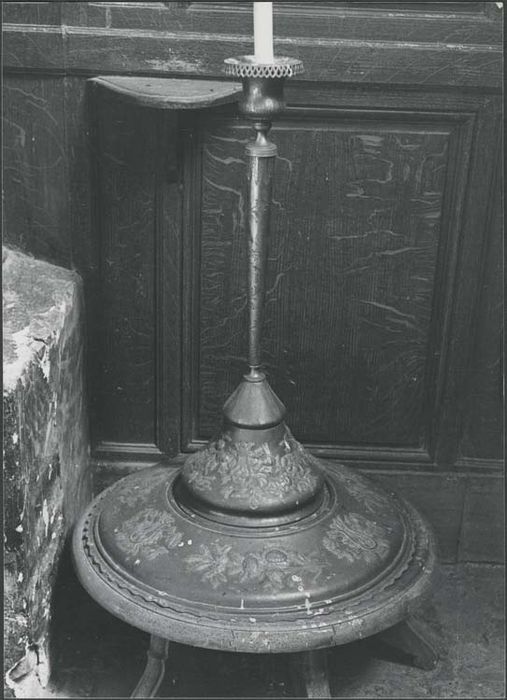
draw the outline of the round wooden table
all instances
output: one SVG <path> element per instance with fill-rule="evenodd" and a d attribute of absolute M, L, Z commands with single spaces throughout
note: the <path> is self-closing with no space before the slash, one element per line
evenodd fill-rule
<path fill-rule="evenodd" d="M 189 499 L 181 471 L 162 464 L 124 477 L 97 497 L 76 526 L 72 547 L 78 578 L 93 598 L 112 614 L 152 635 L 147 667 L 132 697 L 153 697 L 162 681 L 169 641 L 235 652 L 272 653 L 291 652 L 301 692 L 309 697 L 330 697 L 325 655 L 317 650 L 351 642 L 385 630 L 386 640 L 411 654 L 416 665 L 431 669 L 437 658 L 410 616 L 429 590 L 435 563 L 435 543 L 425 520 L 405 501 L 341 464 L 330 462 L 325 465 L 321 499 L 293 520 L 286 514 L 285 523 L 264 521 L 262 529 L 237 517 L 233 522 Z"/>

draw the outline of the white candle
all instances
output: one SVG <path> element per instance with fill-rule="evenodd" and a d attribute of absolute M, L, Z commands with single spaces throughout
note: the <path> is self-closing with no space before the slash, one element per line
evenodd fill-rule
<path fill-rule="evenodd" d="M 259 63 L 273 63 L 274 56 L 273 53 L 273 27 L 272 2 L 254 2 L 254 36 L 255 58 Z"/>

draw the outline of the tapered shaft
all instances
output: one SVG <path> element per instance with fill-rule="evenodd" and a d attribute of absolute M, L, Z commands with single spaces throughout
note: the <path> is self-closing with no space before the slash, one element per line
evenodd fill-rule
<path fill-rule="evenodd" d="M 249 357 L 250 373 L 253 377 L 258 373 L 261 363 L 261 352 L 260 345 L 263 317 L 265 290 L 265 273 L 266 269 L 274 164 L 277 152 L 276 145 L 266 138 L 271 125 L 269 121 L 259 121 L 254 124 L 257 134 L 256 140 L 247 145 L 246 151 L 249 157 L 248 176 L 249 195 L 248 199 L 249 271 Z"/>

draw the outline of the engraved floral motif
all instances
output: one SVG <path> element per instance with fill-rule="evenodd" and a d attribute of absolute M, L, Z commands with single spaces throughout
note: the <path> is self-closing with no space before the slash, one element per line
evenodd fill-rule
<path fill-rule="evenodd" d="M 288 431 L 279 445 L 282 449 L 282 454 L 275 454 L 267 443 L 236 442 L 226 435 L 210 443 L 203 449 L 188 458 L 183 471 L 186 482 L 196 490 L 203 493 L 216 491 L 225 499 L 234 499 L 245 502 L 250 509 L 256 509 L 263 503 L 272 499 L 305 494 L 314 491 L 318 482 L 318 472 L 319 466 L 317 460 L 300 445 Z"/>
<path fill-rule="evenodd" d="M 334 517 L 323 539 L 323 546 L 338 558 L 347 560 L 352 563 L 357 560 L 363 560 L 367 562 L 373 562 L 387 553 L 389 546 L 384 530 L 374 522 L 357 513 L 346 513 Z"/>
<path fill-rule="evenodd" d="M 151 560 L 177 546 L 182 540 L 182 534 L 177 530 L 173 516 L 168 513 L 151 508 L 146 508 L 125 521 L 122 526 L 116 534 L 116 544 L 127 554 L 128 558 L 140 557 Z"/>
<path fill-rule="evenodd" d="M 322 570 L 322 563 L 316 553 L 305 554 L 291 550 L 274 547 L 243 553 L 236 552 L 231 546 L 215 542 L 208 545 L 200 544 L 199 553 L 190 555 L 185 558 L 187 566 L 192 570 L 200 573 L 203 581 L 207 581 L 216 589 L 219 585 L 248 584 L 254 584 L 264 590 L 276 592 L 286 589 L 296 589 L 303 590 L 303 581 L 316 581 Z"/>
<path fill-rule="evenodd" d="M 387 507 L 388 503 L 388 497 L 379 491 L 373 483 L 357 474 L 352 475 L 337 471 L 336 477 L 345 485 L 347 490 L 359 504 L 363 506 L 368 512 L 373 513 L 381 511 Z"/>
<path fill-rule="evenodd" d="M 140 483 L 136 483 L 134 484 L 129 484 L 126 486 L 122 486 L 122 487 L 118 495 L 117 502 L 123 505 L 131 507 L 135 506 L 143 497 L 145 491 Z"/>
<path fill-rule="evenodd" d="M 137 505 L 141 502 L 146 500 L 147 493 L 159 488 L 168 480 L 168 472 L 162 472 L 159 474 L 151 475 L 148 483 L 128 479 L 119 481 L 116 487 L 118 492 L 115 503 L 132 507 Z"/>

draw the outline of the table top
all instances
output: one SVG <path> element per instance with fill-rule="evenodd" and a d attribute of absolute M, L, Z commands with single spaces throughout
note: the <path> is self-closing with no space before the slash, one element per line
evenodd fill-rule
<path fill-rule="evenodd" d="M 343 465 L 331 462 L 325 465 L 325 495 L 311 514 L 285 523 L 264 523 L 263 527 L 221 521 L 215 514 L 193 511 L 178 491 L 181 487 L 179 471 L 163 465 L 146 469 L 119 480 L 96 498 L 75 528 L 73 543 L 74 560 L 80 581 L 96 601 L 119 618 L 151 634 L 189 645 L 243 652 L 292 652 L 343 644 L 380 632 L 407 617 L 429 592 L 435 563 L 435 542 L 426 521 L 407 502 Z"/>

